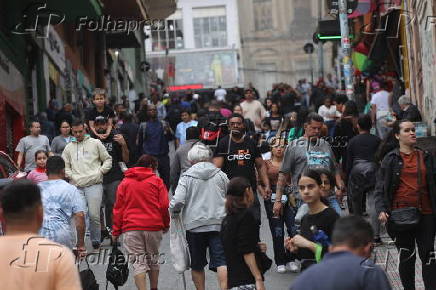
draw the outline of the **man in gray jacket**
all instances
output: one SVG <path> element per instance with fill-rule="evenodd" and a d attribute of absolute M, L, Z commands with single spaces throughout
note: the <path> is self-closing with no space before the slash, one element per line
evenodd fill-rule
<path fill-rule="evenodd" d="M 192 166 L 191 162 L 189 162 L 187 158 L 189 150 L 193 147 L 194 144 L 200 141 L 200 129 L 197 127 L 190 127 L 186 129 L 186 143 L 180 146 L 175 153 L 174 159 L 171 165 L 170 182 L 173 193 L 176 188 L 181 174 L 182 174 Z"/>
<path fill-rule="evenodd" d="M 170 203 L 170 209 L 173 214 L 182 213 L 182 220 L 186 230 L 186 235 L 191 257 L 192 278 L 197 290 L 205 290 L 205 277 L 204 268 L 207 264 L 206 251 L 208 247 L 210 256 L 209 269 L 217 271 L 219 283 L 222 290 L 227 289 L 227 269 L 225 259 L 223 246 L 219 234 L 221 227 L 221 223 L 226 214 L 225 209 L 225 198 L 227 187 L 229 181 L 226 174 L 214 165 L 211 161 L 212 153 L 206 145 L 199 143 L 194 145 L 188 153 L 187 159 L 194 165 L 181 175 L 173 198 Z"/>

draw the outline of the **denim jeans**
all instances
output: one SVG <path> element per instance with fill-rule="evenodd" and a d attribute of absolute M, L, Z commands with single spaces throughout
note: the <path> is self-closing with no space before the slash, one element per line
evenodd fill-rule
<path fill-rule="evenodd" d="M 296 234 L 295 221 L 295 210 L 286 203 L 283 206 L 283 214 L 278 217 L 273 216 L 273 202 L 269 199 L 264 201 L 265 208 L 268 220 L 273 242 L 274 258 L 276 265 L 284 265 L 289 262 L 296 258 L 284 249 L 284 225 L 286 225 L 287 232 L 288 236 L 292 237 Z"/>
<path fill-rule="evenodd" d="M 341 216 L 342 210 L 337 199 L 335 195 L 330 195 L 332 196 L 327 197 L 327 199 L 329 202 L 329 207 L 335 210 L 339 216 Z"/>
<path fill-rule="evenodd" d="M 89 228 L 91 240 L 93 242 L 100 242 L 101 236 L 100 209 L 102 201 L 103 192 L 103 188 L 102 184 L 96 184 L 88 187 L 80 188 L 79 189 L 85 197 L 86 199 L 88 210 L 87 215 L 87 219 L 89 219 Z"/>
<path fill-rule="evenodd" d="M 334 137 L 335 133 L 336 125 L 336 121 L 334 120 L 330 120 L 332 121 L 325 121 L 325 123 L 328 129 L 328 136 L 330 137 Z"/>

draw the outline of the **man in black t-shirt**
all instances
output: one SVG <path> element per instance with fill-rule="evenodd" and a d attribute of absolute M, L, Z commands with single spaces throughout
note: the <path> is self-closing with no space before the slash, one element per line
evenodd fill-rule
<path fill-rule="evenodd" d="M 95 106 L 90 108 L 86 113 L 86 121 L 89 126 L 91 135 L 95 135 L 98 139 L 103 140 L 107 138 L 112 130 L 113 126 L 113 120 L 115 116 L 114 110 L 110 108 L 110 107 L 106 105 L 106 100 L 105 91 L 102 89 L 95 89 L 93 97 L 93 102 Z M 94 125 L 95 119 L 100 116 L 101 116 L 108 120 L 107 131 L 101 134 L 97 133 Z"/>
<path fill-rule="evenodd" d="M 107 119 L 99 115 L 95 120 L 94 124 L 97 135 L 92 137 L 100 140 L 112 158 L 112 168 L 103 177 L 103 195 L 105 207 L 106 226 L 111 229 L 112 225 L 112 212 L 115 201 L 117 188 L 124 176 L 124 175 L 119 163 L 123 161 L 126 165 L 129 161 L 129 150 L 126 142 L 122 134 L 118 134 L 112 130 L 110 132 L 107 138 L 103 139 L 99 138 L 98 135 L 103 135 L 107 130 L 109 123 Z M 102 240 L 109 235 L 105 230 L 102 234 Z"/>
<path fill-rule="evenodd" d="M 253 206 L 255 215 L 260 221 L 260 204 L 256 192 L 257 185 L 256 174 L 256 169 L 264 187 L 265 196 L 262 198 L 268 198 L 271 194 L 270 184 L 268 178 L 265 164 L 261 156 L 259 149 L 253 141 L 245 136 L 244 118 L 238 114 L 232 114 L 228 120 L 230 134 L 219 141 L 218 145 L 215 150 L 214 157 L 214 164 L 224 172 L 226 173 L 229 179 L 236 177 L 244 177 L 249 180 L 255 195 L 255 201 Z"/>

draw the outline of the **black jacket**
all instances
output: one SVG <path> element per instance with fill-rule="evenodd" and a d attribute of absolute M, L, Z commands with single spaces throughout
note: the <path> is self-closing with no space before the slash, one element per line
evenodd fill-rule
<path fill-rule="evenodd" d="M 399 119 L 401 120 L 406 119 L 412 122 L 421 122 L 422 120 L 421 114 L 420 113 L 418 109 L 415 105 L 410 105 L 406 111 L 401 111 L 399 115 Z"/>
<path fill-rule="evenodd" d="M 390 213 L 393 199 L 393 195 L 398 189 L 400 182 L 400 176 L 403 166 L 403 162 L 398 148 L 388 153 L 383 160 L 377 175 L 375 194 L 375 201 L 377 213 L 384 212 Z M 432 205 L 433 214 L 436 214 L 436 186 L 435 182 L 436 178 L 436 170 L 433 157 L 428 151 L 424 151 L 418 148 L 416 148 L 424 152 L 424 159 L 426 170 L 426 179 Z"/>

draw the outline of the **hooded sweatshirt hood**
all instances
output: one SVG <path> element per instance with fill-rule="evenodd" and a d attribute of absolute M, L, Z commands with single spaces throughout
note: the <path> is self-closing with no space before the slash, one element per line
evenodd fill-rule
<path fill-rule="evenodd" d="M 220 173 L 220 169 L 216 167 L 213 163 L 209 162 L 200 162 L 195 164 L 181 176 L 188 176 L 194 178 L 203 180 L 207 180 L 213 178 L 219 171 Z"/>
<path fill-rule="evenodd" d="M 190 230 L 204 226 L 211 226 L 219 231 L 222 221 L 226 215 L 225 206 L 227 187 L 229 180 L 226 174 L 210 162 L 199 162 L 190 168 L 181 176 L 173 197 L 171 201 L 170 207 L 173 212 L 180 212 L 182 209 L 182 219 L 186 230 Z"/>
<path fill-rule="evenodd" d="M 147 179 L 156 175 L 151 168 L 139 167 L 135 167 L 128 169 L 125 173 L 125 177 L 129 178 L 133 178 L 139 181 L 141 181 Z"/>

